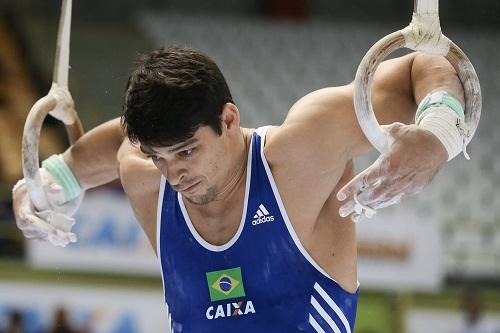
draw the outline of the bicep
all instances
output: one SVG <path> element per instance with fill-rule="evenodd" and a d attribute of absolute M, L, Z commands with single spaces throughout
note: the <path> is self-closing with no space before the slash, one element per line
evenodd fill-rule
<path fill-rule="evenodd" d="M 120 120 L 117 118 L 100 125 L 86 133 L 67 150 L 62 156 L 79 181 L 81 186 L 86 189 L 98 186 L 114 180 L 118 177 L 117 170 L 117 153 L 120 146 L 124 139 L 124 135 L 120 125 Z"/>
<path fill-rule="evenodd" d="M 136 217 L 144 230 L 155 250 L 155 246 L 156 222 L 156 209 L 160 184 L 160 172 L 149 159 L 127 140 L 125 140 L 120 148 L 118 155 L 120 180 Z"/>
<path fill-rule="evenodd" d="M 330 156 L 325 158 L 325 163 L 333 163 L 332 159 L 343 159 L 348 160 L 369 151 L 373 148 L 362 131 L 357 119 L 354 108 L 353 95 L 354 87 L 352 83 L 346 86 L 321 89 L 305 96 L 292 107 L 282 127 L 292 132 L 303 133 L 302 137 L 309 138 L 300 142 L 290 143 L 290 147 L 301 147 L 305 151 L 316 150 Z M 417 108 L 413 96 L 411 74 L 412 63 L 415 55 L 411 54 L 406 56 L 386 61 L 381 64 L 374 76 L 371 95 L 373 108 L 376 118 L 380 124 L 389 124 L 395 122 L 410 123 Z M 311 149 L 317 147 L 321 149 Z"/>

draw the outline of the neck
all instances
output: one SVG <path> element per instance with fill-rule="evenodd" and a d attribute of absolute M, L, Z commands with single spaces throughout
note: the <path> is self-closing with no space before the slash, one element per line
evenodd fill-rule
<path fill-rule="evenodd" d="M 241 130 L 241 138 L 238 142 L 237 147 L 238 155 L 237 153 L 236 161 L 233 168 L 233 171 L 225 184 L 217 194 L 215 201 L 224 201 L 233 196 L 234 192 L 241 187 L 240 185 L 244 182 L 246 171 L 247 160 L 248 156 L 248 147 L 247 138 L 242 128 Z"/>
<path fill-rule="evenodd" d="M 227 207 L 237 205 L 242 202 L 242 197 L 244 197 L 246 180 L 246 169 L 248 154 L 249 141 L 252 137 L 241 128 L 241 136 L 236 145 L 235 150 L 238 152 L 233 163 L 232 171 L 222 187 L 218 192 L 215 199 L 207 205 L 197 206 L 196 209 L 205 216 L 219 216 L 228 212 Z"/>

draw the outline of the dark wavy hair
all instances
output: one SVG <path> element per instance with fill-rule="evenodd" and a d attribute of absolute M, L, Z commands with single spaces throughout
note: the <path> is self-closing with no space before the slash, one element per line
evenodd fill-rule
<path fill-rule="evenodd" d="M 121 122 L 123 128 L 132 142 L 138 142 L 153 146 L 169 146 L 186 140 L 192 137 L 198 128 L 205 125 L 210 126 L 218 135 L 222 133 L 220 116 L 225 103 L 234 102 L 224 77 L 215 62 L 199 51 L 186 47 L 169 47 L 159 49 L 139 57 L 135 63 L 135 68 L 129 77 L 125 92 Z"/>

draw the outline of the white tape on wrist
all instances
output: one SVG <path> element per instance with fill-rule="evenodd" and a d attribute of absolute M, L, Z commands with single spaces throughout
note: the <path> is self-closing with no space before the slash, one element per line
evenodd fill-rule
<path fill-rule="evenodd" d="M 444 146 L 448 154 L 448 161 L 455 157 L 464 150 L 463 143 L 463 139 L 457 127 L 460 123 L 460 120 L 455 112 L 446 107 L 434 107 L 427 112 L 421 120 L 418 126 L 431 132 L 439 139 Z M 467 154 L 465 150 L 463 154 Z"/>
<path fill-rule="evenodd" d="M 61 155 L 52 155 L 52 156 L 43 161 L 42 164 L 43 168 L 54 178 L 55 182 L 63 188 L 65 196 L 65 202 L 68 202 L 80 196 L 82 192 L 82 190 L 77 178 L 69 167 L 65 162 Z"/>
<path fill-rule="evenodd" d="M 420 104 L 416 116 L 416 125 L 433 133 L 441 142 L 444 146 L 448 154 L 448 161 L 452 159 L 462 152 L 463 152 L 466 159 L 471 160 L 466 150 L 466 145 L 468 137 L 468 132 L 464 114 L 462 107 L 456 99 L 443 91 L 439 91 L 430 94 L 425 97 Z"/>

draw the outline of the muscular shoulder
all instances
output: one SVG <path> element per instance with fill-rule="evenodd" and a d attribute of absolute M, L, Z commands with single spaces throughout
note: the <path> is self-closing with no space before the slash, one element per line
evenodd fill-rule
<path fill-rule="evenodd" d="M 291 191 L 295 188 L 300 188 L 299 194 L 309 188 L 318 203 L 324 203 L 335 187 L 349 161 L 359 155 L 373 149 L 360 128 L 355 113 L 353 99 L 353 84 L 343 86 L 326 88 L 312 92 L 299 100 L 293 105 L 282 125 L 269 130 L 265 149 L 266 157 L 281 186 Z M 411 72 L 414 54 L 382 62 L 374 77 L 372 89 L 372 103 L 377 118 L 382 125 L 397 121 L 408 124 L 416 107 L 412 93 Z"/>
<path fill-rule="evenodd" d="M 331 164 L 339 160 L 347 161 L 360 154 L 366 152 L 372 148 L 363 133 L 358 123 L 355 113 L 353 100 L 354 84 L 349 84 L 344 86 L 324 88 L 313 92 L 303 97 L 293 105 L 282 125 L 272 130 L 269 134 L 269 156 L 278 164 L 283 159 L 293 158 L 303 160 L 308 157 L 313 159 L 316 165 L 323 167 L 323 163 Z M 377 118 L 382 125 L 398 121 L 406 123 L 410 121 L 415 107 L 411 83 L 412 65 L 416 54 L 411 54 L 386 61 L 381 64 L 374 76 L 371 95 L 373 108 Z"/>
<path fill-rule="evenodd" d="M 352 127 L 349 123 L 350 119 L 343 117 L 342 113 L 349 112 L 352 101 L 352 89 L 348 86 L 333 88 L 326 88 L 307 95 L 298 101 L 291 109 L 284 123 L 280 126 L 269 129 L 266 140 L 265 154 L 283 198 L 285 202 L 289 202 L 289 207 L 308 207 L 298 212 L 300 218 L 315 219 L 341 176 L 349 159 L 347 154 L 349 147 Z"/>
<path fill-rule="evenodd" d="M 324 163 L 330 164 L 341 159 L 348 149 L 350 143 L 349 138 L 353 135 L 352 130 L 353 125 L 352 118 L 346 115 L 351 112 L 352 98 L 352 86 L 343 86 L 342 87 L 326 88 L 311 93 L 303 97 L 293 105 L 282 125 L 270 131 L 268 138 L 268 146 L 269 158 L 279 165 L 284 157 L 289 164 L 291 157 L 295 163 L 306 163 L 310 165 L 313 160 L 318 167 Z"/>
<path fill-rule="evenodd" d="M 141 153 L 139 149 L 127 140 L 125 140 L 120 148 L 118 152 L 119 172 L 121 182 L 125 192 L 129 200 L 134 213 L 149 239 L 154 249 L 156 249 L 155 243 L 156 237 L 156 208 L 160 185 L 160 172 L 148 158 Z"/>
<path fill-rule="evenodd" d="M 138 193 L 143 195 L 149 193 L 158 193 L 159 189 L 160 173 L 153 163 L 141 152 L 137 146 L 133 145 L 126 139 L 118 151 L 119 174 L 123 186 L 128 195 L 134 195 Z"/>

